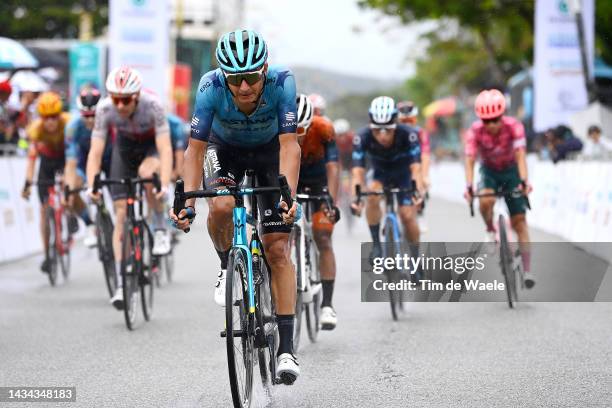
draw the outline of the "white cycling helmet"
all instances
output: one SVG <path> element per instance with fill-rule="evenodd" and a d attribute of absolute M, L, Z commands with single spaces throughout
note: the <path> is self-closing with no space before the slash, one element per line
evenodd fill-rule
<path fill-rule="evenodd" d="M 311 102 L 308 97 L 304 94 L 298 94 L 296 99 L 297 111 L 298 122 L 297 126 L 306 129 L 311 125 L 313 118 L 314 114 L 314 110 Z"/>
<path fill-rule="evenodd" d="M 123 66 L 118 68 L 113 69 L 109 74 L 106 81 L 106 88 L 108 92 L 112 94 L 125 95 L 139 93 L 142 88 L 142 76 L 138 70 L 125 66 Z"/>
<path fill-rule="evenodd" d="M 371 123 L 379 125 L 383 125 L 395 123 L 397 115 L 397 111 L 394 100 L 390 97 L 386 96 L 379 96 L 372 101 L 370 106 L 369 113 Z"/>
<path fill-rule="evenodd" d="M 308 97 L 312 104 L 313 108 L 318 109 L 325 110 L 327 106 L 326 100 L 320 95 L 318 94 L 310 94 Z"/>
<path fill-rule="evenodd" d="M 350 124 L 347 119 L 342 118 L 338 119 L 333 122 L 334 129 L 336 134 L 343 134 L 349 132 L 350 128 Z"/>

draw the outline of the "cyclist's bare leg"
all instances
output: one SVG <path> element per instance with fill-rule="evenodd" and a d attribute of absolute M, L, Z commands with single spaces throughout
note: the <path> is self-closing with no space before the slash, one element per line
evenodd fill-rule
<path fill-rule="evenodd" d="M 46 216 L 47 208 L 49 208 L 48 204 L 45 203 L 40 206 L 40 230 L 45 256 L 46 259 L 48 257 L 49 245 L 49 236 L 50 232 L 46 220 Z"/>
<path fill-rule="evenodd" d="M 142 162 L 139 167 L 138 172 L 139 177 L 144 178 L 151 178 L 154 173 L 159 173 L 161 163 L 159 158 L 154 156 L 150 156 L 145 158 Z M 155 200 L 155 194 L 153 191 L 153 186 L 150 184 L 146 184 L 145 189 L 147 198 L 147 202 L 149 206 L 156 214 L 163 213 L 164 209 L 164 202 L 160 200 Z"/>
<path fill-rule="evenodd" d="M 518 239 L 522 258 L 523 266 L 524 271 L 530 271 L 530 241 L 528 228 L 525 214 L 516 214 L 511 217 L 511 222 L 513 230 L 516 232 Z"/>
<path fill-rule="evenodd" d="M 381 197 L 379 196 L 368 196 L 366 203 L 366 217 L 368 225 L 372 226 L 373 225 L 379 224 L 382 217 L 382 212 L 380 207 Z M 368 185 L 369 191 L 378 191 L 382 190 L 383 186 L 379 181 L 374 180 Z"/>
<path fill-rule="evenodd" d="M 319 265 L 322 280 L 334 280 L 336 276 L 336 264 L 332 244 L 332 238 L 331 240 L 332 233 L 328 231 L 315 231 L 313 233 L 313 237 L 319 252 Z"/>
<path fill-rule="evenodd" d="M 115 215 L 115 221 L 113 233 L 113 248 L 116 268 L 117 282 L 121 282 L 120 275 L 120 267 L 122 259 L 122 240 L 124 236 L 124 225 L 127 215 L 127 199 L 120 199 L 113 202 Z"/>
<path fill-rule="evenodd" d="M 399 207 L 399 211 L 400 219 L 402 223 L 404 229 L 405 237 L 409 243 L 415 244 L 420 242 L 420 232 L 416 216 L 417 214 L 417 207 L 413 205 L 403 205 Z"/>
<path fill-rule="evenodd" d="M 235 205 L 235 201 L 233 197 L 225 196 L 227 197 L 216 197 L 207 199 L 209 206 L 209 210 L 207 224 L 209 234 L 217 251 L 226 251 L 231 247 L 233 235 L 233 209 Z"/>
<path fill-rule="evenodd" d="M 480 212 L 487 229 L 487 231 L 494 231 L 493 210 L 496 201 L 496 197 L 493 196 L 489 197 L 480 197 L 479 202 Z M 495 192 L 491 189 L 483 189 L 479 191 L 479 194 L 488 194 Z"/>
<path fill-rule="evenodd" d="M 296 291 L 296 275 L 293 264 L 290 259 L 289 235 L 286 233 L 270 233 L 262 236 L 262 240 L 267 261 L 270 267 L 272 276 L 271 280 L 272 292 L 273 298 L 275 302 L 277 314 L 282 315 L 292 315 L 295 313 Z"/>

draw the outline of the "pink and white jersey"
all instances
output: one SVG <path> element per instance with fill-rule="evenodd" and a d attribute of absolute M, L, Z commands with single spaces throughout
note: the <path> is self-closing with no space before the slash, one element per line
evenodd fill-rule
<path fill-rule="evenodd" d="M 423 128 L 418 127 L 418 130 L 419 140 L 421 148 L 421 154 L 430 154 L 431 152 L 430 141 L 430 137 L 429 132 Z"/>
<path fill-rule="evenodd" d="M 465 142 L 465 155 L 474 158 L 479 155 L 484 166 L 494 170 L 504 170 L 516 163 L 515 156 L 515 151 L 526 148 L 526 141 L 524 127 L 522 123 L 515 118 L 503 116 L 502 121 L 503 125 L 499 134 L 495 136 L 487 132 L 482 121 L 476 121 L 466 133 Z"/>

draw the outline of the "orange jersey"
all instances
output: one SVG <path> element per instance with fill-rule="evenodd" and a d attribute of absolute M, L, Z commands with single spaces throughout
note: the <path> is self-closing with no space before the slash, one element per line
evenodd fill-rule
<path fill-rule="evenodd" d="M 34 145 L 38 154 L 50 158 L 54 158 L 56 159 L 64 157 L 65 148 L 64 143 L 64 131 L 66 126 L 70 119 L 70 115 L 67 113 L 61 113 L 57 130 L 51 133 L 46 132 L 43 127 L 42 119 L 38 118 L 27 127 L 26 132 L 29 139 Z"/>
<path fill-rule="evenodd" d="M 319 116 L 314 116 L 311 126 L 308 129 L 307 133 L 301 143 L 301 163 L 306 165 L 321 162 L 325 157 L 327 144 L 334 141 L 335 135 L 332 123 L 328 120 Z"/>

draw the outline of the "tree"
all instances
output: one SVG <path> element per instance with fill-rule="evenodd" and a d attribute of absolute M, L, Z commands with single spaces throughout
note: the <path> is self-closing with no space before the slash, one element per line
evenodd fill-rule
<path fill-rule="evenodd" d="M 39 0 L 0 0 L 0 36 L 16 39 L 51 38 L 77 38 L 79 33 L 79 20 L 82 12 L 89 11 L 92 15 L 94 35 L 99 35 L 108 24 L 108 0 L 56 0 L 43 2 Z"/>

